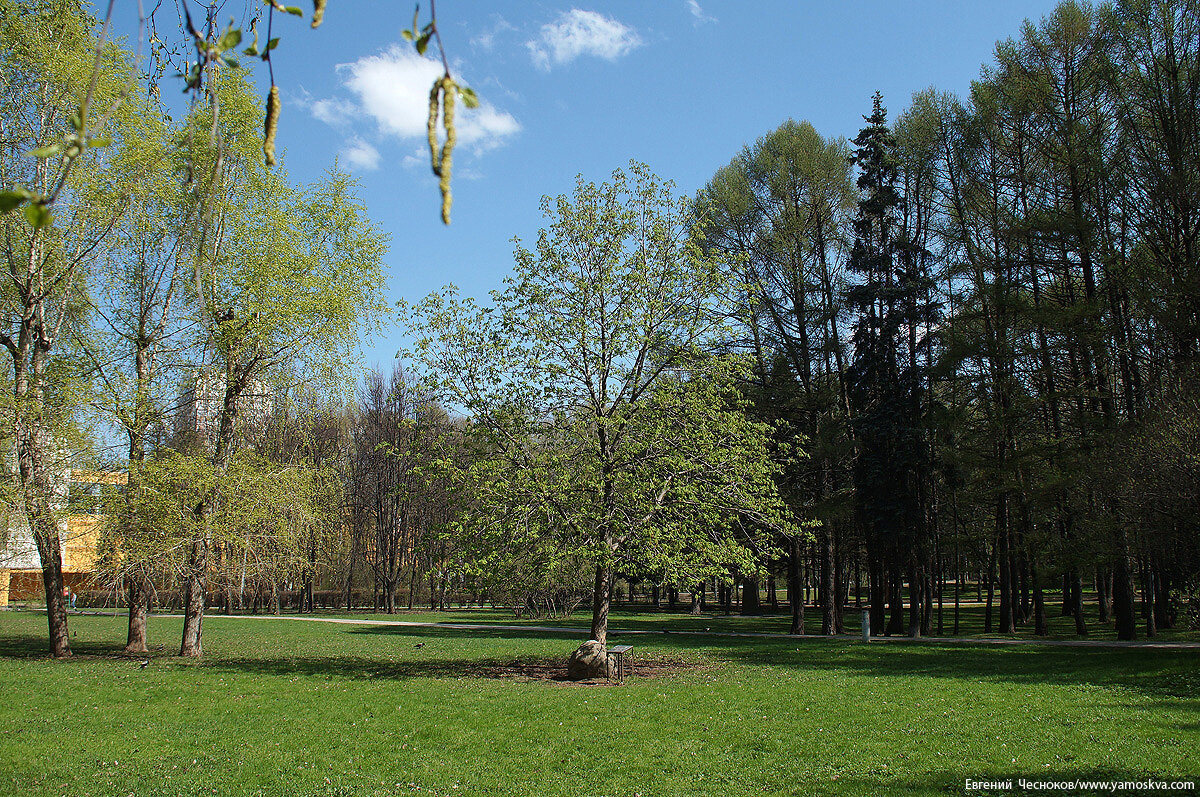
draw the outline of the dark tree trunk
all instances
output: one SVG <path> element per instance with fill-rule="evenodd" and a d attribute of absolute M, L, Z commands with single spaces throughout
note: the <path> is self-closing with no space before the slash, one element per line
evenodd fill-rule
<path fill-rule="evenodd" d="M 1131 573 L 1127 556 L 1119 551 L 1114 569 L 1113 594 L 1113 609 L 1116 619 L 1116 627 L 1118 639 L 1123 640 L 1136 640 L 1136 620 L 1134 603 L 1135 599 Z"/>
<path fill-rule="evenodd" d="M 1107 571 L 1103 569 L 1098 569 L 1095 576 L 1095 580 L 1098 599 L 1098 606 L 1099 620 L 1102 625 L 1108 625 L 1111 620 L 1111 597 L 1109 577 Z"/>
<path fill-rule="evenodd" d="M 804 623 L 804 606 L 803 591 L 801 583 L 800 556 L 801 549 L 799 540 L 794 538 L 790 540 L 788 563 L 788 597 L 791 613 L 791 621 L 789 633 L 795 635 L 801 635 L 805 634 Z"/>
<path fill-rule="evenodd" d="M 1049 634 L 1043 589 L 1036 566 L 1031 564 L 1030 580 L 1032 581 L 1033 593 L 1033 615 L 1035 627 L 1035 634 L 1039 636 L 1045 636 Z"/>
<path fill-rule="evenodd" d="M 823 525 L 820 535 L 820 553 L 821 557 L 820 570 L 821 586 L 822 634 L 827 636 L 838 633 L 840 624 L 839 618 L 836 583 L 836 570 L 832 534 L 832 530 Z"/>
<path fill-rule="evenodd" d="M 868 574 L 869 582 L 870 622 L 873 635 L 886 626 L 886 588 L 883 563 L 876 553 L 869 553 L 869 567 Z"/>
<path fill-rule="evenodd" d="M 1143 588 L 1144 594 L 1145 622 L 1147 638 L 1157 636 L 1156 595 L 1156 576 L 1152 561 L 1147 561 L 1145 578 Z"/>
<path fill-rule="evenodd" d="M 761 605 L 759 591 L 759 582 L 756 578 L 754 579 L 747 578 L 742 580 L 742 592 L 741 615 L 756 615 L 761 614 Z"/>
<path fill-rule="evenodd" d="M 608 621 L 612 595 L 613 575 L 612 569 L 603 565 L 597 565 L 593 593 L 593 609 L 590 638 L 603 644 L 607 642 Z"/>
<path fill-rule="evenodd" d="M 149 596 L 149 590 L 143 589 L 140 580 L 140 575 L 128 577 L 128 620 L 127 643 L 124 649 L 126 653 L 134 654 L 147 652 L 147 615 Z"/>
<path fill-rule="evenodd" d="M 1072 598 L 1072 613 L 1075 621 L 1076 631 L 1077 635 L 1086 636 L 1088 633 L 1086 626 L 1083 608 L 1082 593 L 1083 595 L 1082 581 L 1078 570 L 1073 570 L 1071 576 Z"/>

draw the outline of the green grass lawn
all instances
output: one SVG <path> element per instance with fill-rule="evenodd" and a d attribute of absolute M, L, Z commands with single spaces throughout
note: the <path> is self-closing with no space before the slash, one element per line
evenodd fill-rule
<path fill-rule="evenodd" d="M 125 631 L 122 617 L 72 616 L 74 660 L 46 660 L 44 615 L 9 612 L 0 620 L 0 794 L 77 795 L 460 795 L 963 794 L 964 777 L 1180 777 L 1200 775 L 1200 652 L 1182 651 L 862 644 L 849 640 L 787 640 L 671 635 L 630 638 L 642 660 L 660 666 L 654 678 L 636 674 L 624 686 L 576 685 L 543 677 L 575 647 L 575 638 L 537 632 L 473 631 L 218 618 L 205 620 L 203 663 L 184 662 L 168 655 L 178 644 L 180 620 L 152 618 L 151 643 L 165 645 L 145 669 L 119 654 Z"/>

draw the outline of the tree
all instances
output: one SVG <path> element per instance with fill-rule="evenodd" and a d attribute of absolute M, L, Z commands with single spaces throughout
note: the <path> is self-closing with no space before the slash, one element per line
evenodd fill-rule
<path fill-rule="evenodd" d="M 93 326 L 73 330 L 97 387 L 91 404 L 98 413 L 113 420 L 128 441 L 128 494 L 135 493 L 141 463 L 146 459 L 151 426 L 163 424 L 176 385 L 171 383 L 169 365 L 179 360 L 191 340 L 184 334 L 189 322 L 186 312 L 186 268 L 191 228 L 186 189 L 175 177 L 182 167 L 162 118 L 147 112 L 136 120 L 129 144 L 116 153 L 96 200 L 125 210 L 101 250 L 101 267 L 94 270 L 89 300 Z M 126 652 L 146 652 L 146 620 L 152 588 L 152 559 L 138 560 L 132 554 L 143 548 L 138 539 L 152 533 L 140 526 L 135 513 L 127 509 L 119 513 L 130 527 L 105 526 L 116 538 L 106 542 L 125 554 L 120 571 L 127 587 L 129 619 Z"/>
<path fill-rule="evenodd" d="M 234 71 L 215 90 L 221 94 L 220 115 L 211 107 L 200 111 L 192 124 L 203 130 L 215 124 L 222 130 L 216 147 L 200 135 L 192 137 L 198 171 L 224 176 L 215 194 L 205 198 L 203 215 L 221 220 L 219 224 L 205 223 L 195 246 L 195 284 L 198 322 L 205 335 L 205 348 L 223 393 L 211 449 L 212 463 L 221 472 L 234 453 L 239 400 L 252 383 L 273 374 L 282 381 L 288 374 L 332 384 L 345 384 L 345 374 L 364 324 L 373 322 L 381 308 L 383 237 L 373 228 L 354 194 L 350 176 L 336 171 L 303 192 L 289 185 L 283 171 L 264 168 L 251 146 L 263 118 L 240 75 Z M 210 541 L 201 522 L 199 535 L 192 541 L 185 590 L 185 616 L 181 655 L 199 656 Z M 212 511 L 216 492 L 198 501 L 194 510 L 200 519 Z"/>
<path fill-rule="evenodd" d="M 72 392 L 81 385 L 69 357 L 61 358 L 64 334 L 82 315 L 87 269 L 122 209 L 90 202 L 89 189 L 95 185 L 102 151 L 80 138 L 91 104 L 107 110 L 93 133 L 126 133 L 128 119 L 116 113 L 129 68 L 121 52 L 92 38 L 93 21 L 73 3 L 42 2 L 26 4 L 7 2 L 0 5 L 0 114 L 4 130 L 0 152 L 0 205 L 7 276 L 0 294 L 3 309 L 0 342 L 11 358 L 11 397 L 3 410 L 13 430 L 21 503 L 38 548 L 45 588 L 51 652 L 56 657 L 71 656 L 65 606 L 62 599 L 61 544 L 54 504 L 64 485 L 57 482 L 68 431 L 79 397 Z"/>
<path fill-rule="evenodd" d="M 895 142 L 888 125 L 881 97 L 877 92 L 867 124 L 855 140 L 854 161 L 860 169 L 859 187 L 863 193 L 854 227 L 855 241 L 848 267 L 860 280 L 847 291 L 848 305 L 858 312 L 852 339 L 854 353 L 848 374 L 850 402 L 856 440 L 855 485 L 858 508 L 866 534 L 872 590 L 872 625 L 882 625 L 884 596 L 888 596 L 892 615 L 886 628 L 890 634 L 904 631 L 902 577 L 907 568 L 910 586 L 910 628 L 920 629 L 928 530 L 923 503 L 930 466 L 924 434 L 924 369 L 917 356 L 935 316 L 919 246 L 908 237 L 900 222 L 904 201 L 896 189 L 898 166 Z"/>
<path fill-rule="evenodd" d="M 744 274 L 745 296 L 735 303 L 736 332 L 743 333 L 728 345 L 748 351 L 753 358 L 751 397 L 758 417 L 782 425 L 785 438 L 805 437 L 810 456 L 796 461 L 781 474 L 781 491 L 794 510 L 816 514 L 823 634 L 840 633 L 843 581 L 836 551 L 849 549 L 845 508 L 850 456 L 845 396 L 845 365 L 839 317 L 843 312 L 841 263 L 854 192 L 845 140 L 824 138 L 809 124 L 789 121 L 756 142 L 715 175 L 698 197 L 704 250 L 727 257 Z M 787 562 L 793 633 L 803 633 L 801 575 L 805 550 L 801 539 L 787 539 Z M 757 583 L 746 586 L 755 595 Z"/>
<path fill-rule="evenodd" d="M 743 363 L 705 351 L 719 337 L 717 305 L 732 285 L 722 264 L 694 248 L 687 205 L 644 165 L 635 163 L 601 186 L 579 179 L 573 195 L 542 200 L 548 222 L 532 251 L 517 242 L 515 274 L 492 297 L 494 307 L 480 307 L 449 289 L 406 311 L 410 326 L 419 337 L 419 361 L 440 386 L 446 404 L 466 412 L 477 458 L 468 473 L 477 507 L 463 522 L 465 532 L 499 551 L 527 551 L 552 538 L 554 557 L 583 556 L 594 566 L 591 637 L 605 642 L 614 572 L 665 577 L 675 584 L 692 584 L 717 569 L 754 574 L 763 551 L 760 531 L 790 526 L 772 480 L 775 470 L 767 452 L 767 426 L 746 419 L 734 382 L 745 373 Z"/>

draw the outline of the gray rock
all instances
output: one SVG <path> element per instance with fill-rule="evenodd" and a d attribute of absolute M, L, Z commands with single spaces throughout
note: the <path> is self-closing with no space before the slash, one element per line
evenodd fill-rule
<path fill-rule="evenodd" d="M 567 669 L 568 679 L 575 681 L 589 679 L 607 678 L 609 674 L 609 663 L 605 645 L 595 640 L 588 640 L 572 653 L 568 661 Z"/>

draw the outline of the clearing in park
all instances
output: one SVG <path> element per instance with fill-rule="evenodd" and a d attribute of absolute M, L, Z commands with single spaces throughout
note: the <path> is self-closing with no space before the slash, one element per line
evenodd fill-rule
<path fill-rule="evenodd" d="M 965 780 L 1177 779 L 1200 772 L 1200 678 L 1194 649 L 876 642 L 841 639 L 731 636 L 729 632 L 777 631 L 785 619 L 634 614 L 614 615 L 614 628 L 657 632 L 616 638 L 635 647 L 634 672 L 624 683 L 575 684 L 564 680 L 565 656 L 585 631 L 474 629 L 211 616 L 206 624 L 206 656 L 199 662 L 180 660 L 161 648 L 147 659 L 123 656 L 125 617 L 73 616 L 73 660 L 53 662 L 45 656 L 45 616 L 34 612 L 0 614 L 0 792 L 15 795 L 545 795 L 962 794 Z M 511 613 L 463 612 L 403 615 L 405 621 L 512 625 Z M 179 639 L 179 619 L 152 617 L 151 643 Z M 586 616 L 556 622 L 579 628 Z"/>

